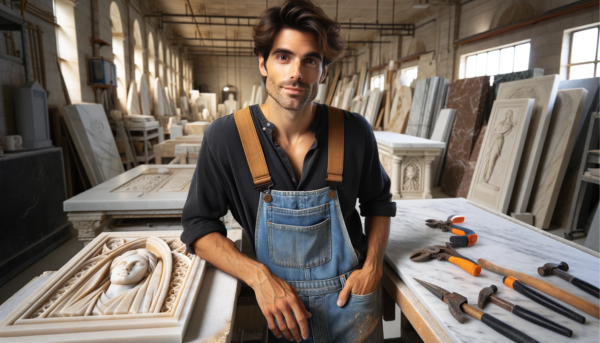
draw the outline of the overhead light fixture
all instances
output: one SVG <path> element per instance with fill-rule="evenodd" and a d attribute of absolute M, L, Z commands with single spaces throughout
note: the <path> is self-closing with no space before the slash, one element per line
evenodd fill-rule
<path fill-rule="evenodd" d="M 425 9 L 429 7 L 431 5 L 428 2 L 428 0 L 424 0 L 426 1 L 424 3 L 420 2 L 423 0 L 419 0 L 419 3 L 415 4 L 412 5 L 412 8 L 415 9 Z"/>
<path fill-rule="evenodd" d="M 223 89 L 223 91 L 227 92 L 228 90 L 229 92 L 229 87 L 227 86 L 226 85 Z"/>

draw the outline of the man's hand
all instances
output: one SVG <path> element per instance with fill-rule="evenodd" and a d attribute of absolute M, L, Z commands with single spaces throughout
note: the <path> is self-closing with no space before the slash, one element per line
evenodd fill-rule
<path fill-rule="evenodd" d="M 268 323 L 269 328 L 277 338 L 281 338 L 282 333 L 289 341 L 295 340 L 299 342 L 303 339 L 308 339 L 309 335 L 309 330 L 307 319 L 312 316 L 305 308 L 303 303 L 299 298 L 295 289 L 283 280 L 272 274 L 268 268 L 264 267 L 261 274 L 255 284 L 250 285 L 254 290 L 256 295 L 257 301 Z"/>
<path fill-rule="evenodd" d="M 357 295 L 363 295 L 368 294 L 376 290 L 383 273 L 381 267 L 374 270 L 370 268 L 363 268 L 354 271 L 347 280 L 344 287 L 340 293 L 338 298 L 337 305 L 342 308 L 346 303 L 350 293 Z"/>

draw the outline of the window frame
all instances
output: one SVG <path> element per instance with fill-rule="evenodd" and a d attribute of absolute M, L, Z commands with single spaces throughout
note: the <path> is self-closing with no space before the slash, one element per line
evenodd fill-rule
<path fill-rule="evenodd" d="M 493 52 L 494 51 L 500 51 L 507 48 L 515 48 L 516 52 L 516 47 L 525 44 L 529 44 L 529 55 L 531 59 L 532 39 L 527 39 L 507 44 L 498 46 L 491 48 L 473 52 L 468 53 L 461 55 L 461 65 L 459 69 L 459 79 L 467 79 L 467 59 L 472 56 L 476 56 L 480 54 Z M 498 71 L 499 72 L 493 75 L 484 74 L 488 76 L 492 77 L 496 75 L 503 74 Z M 528 67 L 524 70 L 531 69 L 530 61 L 528 61 Z M 510 73 L 514 72 L 514 51 L 513 54 L 513 71 Z M 478 77 L 476 76 L 470 76 L 473 77 Z"/>
<path fill-rule="evenodd" d="M 589 61 L 575 63 L 571 63 L 573 55 L 573 47 L 574 35 L 575 33 L 595 28 L 597 28 L 597 35 L 596 39 L 598 40 L 600 33 L 600 24 L 597 25 L 583 28 L 570 32 L 569 51 L 569 57 L 567 67 L 567 80 L 571 80 L 570 74 L 572 65 L 573 66 L 588 64 L 592 63 L 594 67 L 593 73 L 591 77 L 596 77 L 597 73 L 598 64 L 600 63 L 600 59 L 598 57 L 600 46 L 600 39 L 597 43 L 595 55 L 593 60 Z"/>

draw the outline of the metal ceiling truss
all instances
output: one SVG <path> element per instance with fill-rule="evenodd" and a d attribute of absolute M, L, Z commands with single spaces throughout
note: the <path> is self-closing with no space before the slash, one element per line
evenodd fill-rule
<path fill-rule="evenodd" d="M 161 23 L 202 26 L 221 26 L 250 27 L 255 26 L 255 22 L 258 18 L 255 16 L 235 16 L 213 15 L 202 15 L 184 14 L 164 13 L 160 13 L 149 14 L 145 16 L 159 18 Z M 414 36 L 415 24 L 389 23 L 363 23 L 350 21 L 340 23 L 342 29 L 347 30 L 359 30 L 392 31 L 395 35 L 406 36 Z M 188 18 L 192 20 L 186 21 L 167 19 L 164 18 Z M 201 21 L 195 19 L 205 19 Z"/>

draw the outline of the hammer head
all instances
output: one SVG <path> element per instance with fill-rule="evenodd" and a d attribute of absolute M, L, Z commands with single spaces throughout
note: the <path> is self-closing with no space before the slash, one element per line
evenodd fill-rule
<path fill-rule="evenodd" d="M 539 275 L 543 276 L 547 276 L 552 275 L 552 270 L 556 268 L 563 271 L 568 271 L 569 267 L 567 263 L 566 262 L 562 262 L 559 264 L 551 263 L 547 263 L 543 266 L 538 268 L 538 271 Z"/>
<path fill-rule="evenodd" d="M 486 287 L 481 290 L 479 294 L 478 302 L 477 306 L 481 309 L 483 309 L 486 304 L 490 301 L 490 297 L 497 291 L 497 287 L 494 285 L 489 286 L 491 287 Z"/>

